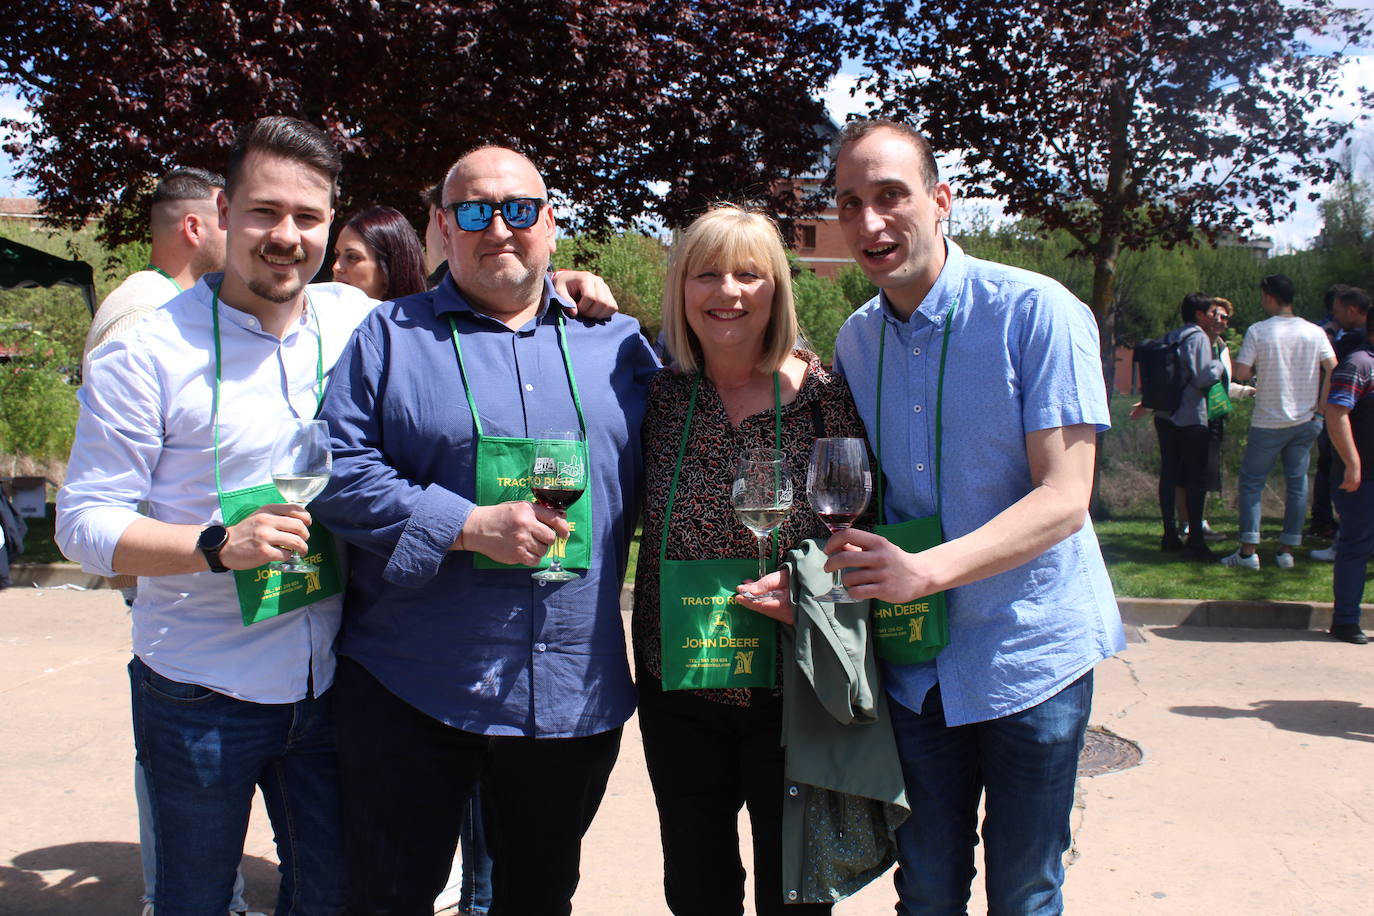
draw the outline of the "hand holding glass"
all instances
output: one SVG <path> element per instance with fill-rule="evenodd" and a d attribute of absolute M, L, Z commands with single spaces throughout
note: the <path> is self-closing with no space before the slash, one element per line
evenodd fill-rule
<path fill-rule="evenodd" d="M 787 470 L 785 453 L 775 449 L 755 449 L 746 451 L 739 456 L 731 492 L 731 503 L 739 519 L 758 538 L 759 578 L 767 574 L 767 545 L 772 532 L 785 520 L 791 509 L 793 500 L 793 485 Z M 779 597 L 774 591 L 751 596 L 758 600 Z"/>
<path fill-rule="evenodd" d="M 832 533 L 849 528 L 867 506 L 871 490 L 871 479 L 864 440 L 856 438 L 821 438 L 814 443 L 808 473 L 807 485 L 808 497 L 813 510 Z M 824 601 L 854 601 L 845 589 L 840 572 L 835 571 L 831 591 L 815 597 Z"/>
<path fill-rule="evenodd" d="M 582 496 L 587 485 L 587 461 L 583 433 L 579 430 L 545 430 L 537 441 L 530 480 L 530 490 L 539 504 L 558 513 L 566 518 L 566 510 Z M 563 569 L 561 562 L 561 554 L 567 539 L 558 539 L 555 543 L 552 561 L 548 568 L 532 574 L 532 578 L 541 583 L 571 581 L 580 578 L 579 574 Z"/>
<path fill-rule="evenodd" d="M 274 483 L 284 499 L 291 504 L 302 508 L 323 490 L 329 480 L 332 469 L 332 456 L 327 423 L 322 420 L 293 418 L 282 423 L 272 454 L 271 470 Z M 274 561 L 269 566 L 282 572 L 303 573 L 318 572 L 319 567 L 303 560 L 299 554 L 293 551 L 291 561 Z"/>

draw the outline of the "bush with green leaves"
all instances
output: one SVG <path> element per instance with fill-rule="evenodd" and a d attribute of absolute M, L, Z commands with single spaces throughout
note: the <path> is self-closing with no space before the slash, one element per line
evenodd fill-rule
<path fill-rule="evenodd" d="M 0 336 L 11 355 L 7 361 L 0 363 L 0 432 L 0 454 L 27 457 L 41 462 L 65 459 L 71 448 L 79 409 L 73 380 L 78 359 L 60 342 L 44 332 L 12 326 L 0 328 Z"/>

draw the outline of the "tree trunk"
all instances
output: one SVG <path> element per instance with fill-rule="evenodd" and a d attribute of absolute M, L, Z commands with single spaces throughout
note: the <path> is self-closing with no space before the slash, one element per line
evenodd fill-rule
<path fill-rule="evenodd" d="M 1115 316 L 1114 299 L 1117 261 L 1120 251 L 1119 235 L 1103 237 L 1093 249 L 1094 274 L 1091 306 L 1097 322 L 1100 338 L 1100 357 L 1108 403 L 1110 405 L 1115 379 Z M 1106 441 L 1105 433 L 1098 433 L 1093 482 L 1089 511 L 1094 519 L 1105 519 L 1108 515 L 1100 490 L 1101 467 Z"/>

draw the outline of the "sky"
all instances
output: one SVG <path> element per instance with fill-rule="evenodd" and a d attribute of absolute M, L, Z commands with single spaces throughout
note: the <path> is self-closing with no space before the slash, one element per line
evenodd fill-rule
<path fill-rule="evenodd" d="M 1269 236 L 1275 241 L 1275 253 L 1307 247 L 1322 228 L 1317 203 L 1308 201 L 1303 192 L 1293 215 L 1281 222 L 1258 227 L 1253 234 Z M 1362 115 L 1374 114 L 1357 108 L 1358 88 L 1374 89 L 1374 53 L 1365 51 L 1347 59 L 1342 72 L 1341 85 L 1345 96 L 1328 107 L 1332 116 L 1351 121 Z M 850 115 L 863 112 L 864 101 L 849 94 L 857 79 L 858 66 L 845 66 L 822 95 L 833 119 L 842 124 Z M 0 197 L 19 197 L 32 195 L 32 188 L 15 178 L 15 161 L 0 150 Z M 0 118 L 26 118 L 25 109 L 11 89 L 0 90 Z M 977 209 L 994 218 L 1000 215 L 1001 209 L 994 200 L 962 202 L 965 213 Z M 1358 131 L 1374 160 L 1374 121 L 1368 121 Z M 1345 6 L 1370 11 L 1374 16 L 1374 0 L 1346 0 Z M 942 159 L 941 166 L 957 189 L 957 173 L 949 170 L 949 163 Z M 1321 193 L 1325 187 L 1315 187 Z M 1366 180 L 1374 180 L 1372 173 Z M 956 223 L 960 216 L 956 209 Z"/>

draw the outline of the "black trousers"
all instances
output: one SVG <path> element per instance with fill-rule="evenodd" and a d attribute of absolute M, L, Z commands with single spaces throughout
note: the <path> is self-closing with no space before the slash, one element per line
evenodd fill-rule
<path fill-rule="evenodd" d="M 780 744 L 782 699 L 771 697 L 748 708 L 722 705 L 685 691 L 662 691 L 658 681 L 642 676 L 639 686 L 640 702 L 639 715 L 647 766 L 659 814 L 664 858 L 664 886 L 668 907 L 675 916 L 730 916 L 744 913 L 745 870 L 739 856 L 738 813 L 747 804 L 753 838 L 756 913 L 760 916 L 811 916 L 831 913 L 831 904 L 784 905 L 781 864 L 781 823 L 784 794 L 784 754 Z"/>
<path fill-rule="evenodd" d="M 1211 436 L 1207 424 L 1181 427 L 1157 416 L 1154 421 L 1161 454 L 1161 468 L 1159 484 L 1159 498 L 1165 536 L 1177 536 L 1175 488 L 1181 486 L 1185 489 L 1186 511 L 1192 543 L 1205 543 L 1201 524 L 1204 512 L 1209 445 Z"/>
<path fill-rule="evenodd" d="M 1317 437 L 1317 449 L 1316 472 L 1313 484 L 1313 498 L 1311 508 L 1311 525 L 1316 528 L 1334 527 L 1336 523 L 1331 493 L 1332 469 L 1334 449 L 1325 425 Z"/>
<path fill-rule="evenodd" d="M 619 749 L 621 728 L 586 737 L 559 739 L 483 736 L 448 727 L 393 695 L 356 661 L 340 656 L 334 684 L 335 721 L 342 782 L 346 864 L 349 872 L 349 913 L 373 916 L 432 916 L 434 898 L 442 891 L 451 869 L 466 800 L 480 783 L 484 827 L 493 861 L 491 916 L 567 916 L 579 878 L 581 842 L 600 804 Z"/>

